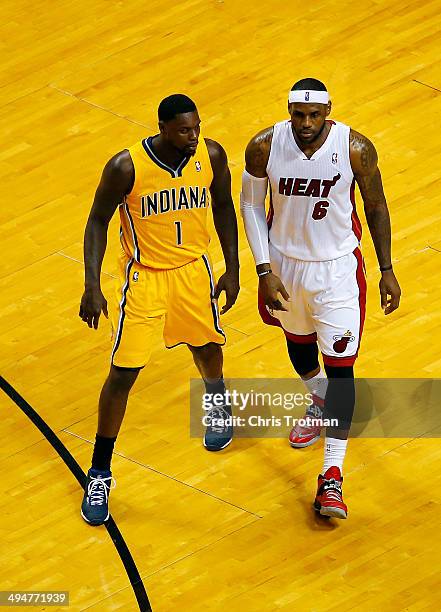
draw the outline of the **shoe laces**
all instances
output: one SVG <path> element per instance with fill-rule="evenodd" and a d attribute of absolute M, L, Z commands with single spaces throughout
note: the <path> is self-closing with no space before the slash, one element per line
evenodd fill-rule
<path fill-rule="evenodd" d="M 223 407 L 213 407 L 208 411 L 207 415 L 210 419 L 210 426 L 209 424 L 210 429 L 216 433 L 223 433 L 229 427 L 225 423 L 226 420 L 231 418 L 231 414 Z M 216 424 L 212 424 L 214 419 L 216 420 Z M 223 421 L 225 425 L 221 426 L 221 421 Z"/>
<path fill-rule="evenodd" d="M 313 404 L 307 408 L 305 417 L 311 417 L 315 419 L 322 419 L 323 415 L 323 411 L 322 410 L 318 405 L 314 404 Z"/>
<path fill-rule="evenodd" d="M 324 480 L 322 484 L 323 492 L 327 494 L 327 497 L 336 500 L 342 500 L 342 482 L 332 478 L 328 480 Z"/>
<path fill-rule="evenodd" d="M 88 485 L 87 495 L 88 495 L 90 505 L 102 505 L 108 500 L 108 496 L 110 489 L 115 488 L 116 484 L 115 479 L 111 476 L 103 478 L 104 477 L 92 477 Z M 110 484 L 107 482 L 110 481 Z"/>

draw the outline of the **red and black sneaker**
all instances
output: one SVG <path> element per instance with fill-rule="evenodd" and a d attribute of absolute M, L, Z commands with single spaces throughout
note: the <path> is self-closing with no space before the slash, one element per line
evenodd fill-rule
<path fill-rule="evenodd" d="M 297 423 L 291 431 L 289 435 L 289 439 L 290 445 L 294 448 L 304 448 L 313 444 L 320 438 L 321 428 L 314 426 L 308 427 Z"/>
<path fill-rule="evenodd" d="M 314 404 L 308 408 L 304 417 L 304 418 L 297 422 L 289 434 L 289 439 L 290 445 L 294 448 L 304 448 L 316 442 L 320 437 L 322 427 L 323 407 L 324 403 L 322 399 L 314 395 L 313 396 Z"/>
<path fill-rule="evenodd" d="M 342 498 L 342 485 L 343 479 L 339 468 L 335 466 L 330 466 L 324 475 L 318 475 L 318 489 L 314 503 L 314 509 L 322 515 L 332 517 L 343 519 L 347 519 L 347 507 Z"/>

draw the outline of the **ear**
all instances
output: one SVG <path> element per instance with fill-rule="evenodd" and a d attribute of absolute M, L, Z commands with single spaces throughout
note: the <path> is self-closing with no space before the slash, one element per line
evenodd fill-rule
<path fill-rule="evenodd" d="M 162 120 L 158 122 L 158 125 L 160 133 L 163 134 L 166 132 L 166 129 L 164 121 L 162 121 Z"/>
<path fill-rule="evenodd" d="M 330 100 L 327 105 L 326 117 L 327 116 L 329 116 L 331 112 L 332 107 L 332 103 Z"/>
<path fill-rule="evenodd" d="M 290 116 L 292 116 L 293 104 L 294 103 L 288 103 L 288 112 Z"/>

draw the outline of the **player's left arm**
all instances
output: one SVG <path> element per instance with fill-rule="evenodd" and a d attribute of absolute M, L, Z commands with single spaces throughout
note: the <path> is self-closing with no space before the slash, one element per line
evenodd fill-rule
<path fill-rule="evenodd" d="M 213 140 L 205 139 L 207 146 L 213 171 L 213 179 L 210 189 L 212 204 L 214 223 L 221 244 L 226 266 L 226 271 L 218 280 L 214 296 L 217 300 L 223 290 L 226 294 L 226 302 L 222 309 L 221 314 L 225 313 L 234 305 L 240 289 L 239 284 L 238 237 L 237 222 L 236 215 L 231 193 L 231 177 L 228 165 L 227 156 L 222 146 Z"/>
<path fill-rule="evenodd" d="M 400 301 L 401 290 L 392 268 L 391 257 L 391 231 L 390 218 L 382 183 L 381 175 L 378 166 L 378 157 L 375 147 L 369 139 L 355 131 L 351 129 L 350 136 L 350 159 L 355 178 L 360 190 L 364 205 L 365 214 L 376 252 L 380 270 L 385 269 L 381 272 L 380 287 L 381 305 L 386 315 L 397 309 Z"/>

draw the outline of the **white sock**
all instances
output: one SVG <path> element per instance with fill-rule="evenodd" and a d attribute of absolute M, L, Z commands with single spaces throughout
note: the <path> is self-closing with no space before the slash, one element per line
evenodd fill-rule
<path fill-rule="evenodd" d="M 308 416 L 308 409 L 310 412 L 311 416 L 315 416 L 317 418 L 321 418 L 322 416 L 324 400 L 325 398 L 328 385 L 328 380 L 324 372 L 320 369 L 319 373 L 313 377 L 308 379 L 302 379 L 308 390 L 313 396 L 317 397 L 321 400 L 319 408 L 320 408 L 321 414 L 316 414 L 316 412 L 312 406 L 307 409 L 306 413 Z"/>
<path fill-rule="evenodd" d="M 337 466 L 342 474 L 343 462 L 345 457 L 348 440 L 344 440 L 328 437 L 325 438 L 324 453 L 324 463 L 322 472 L 323 476 L 330 466 Z"/>

